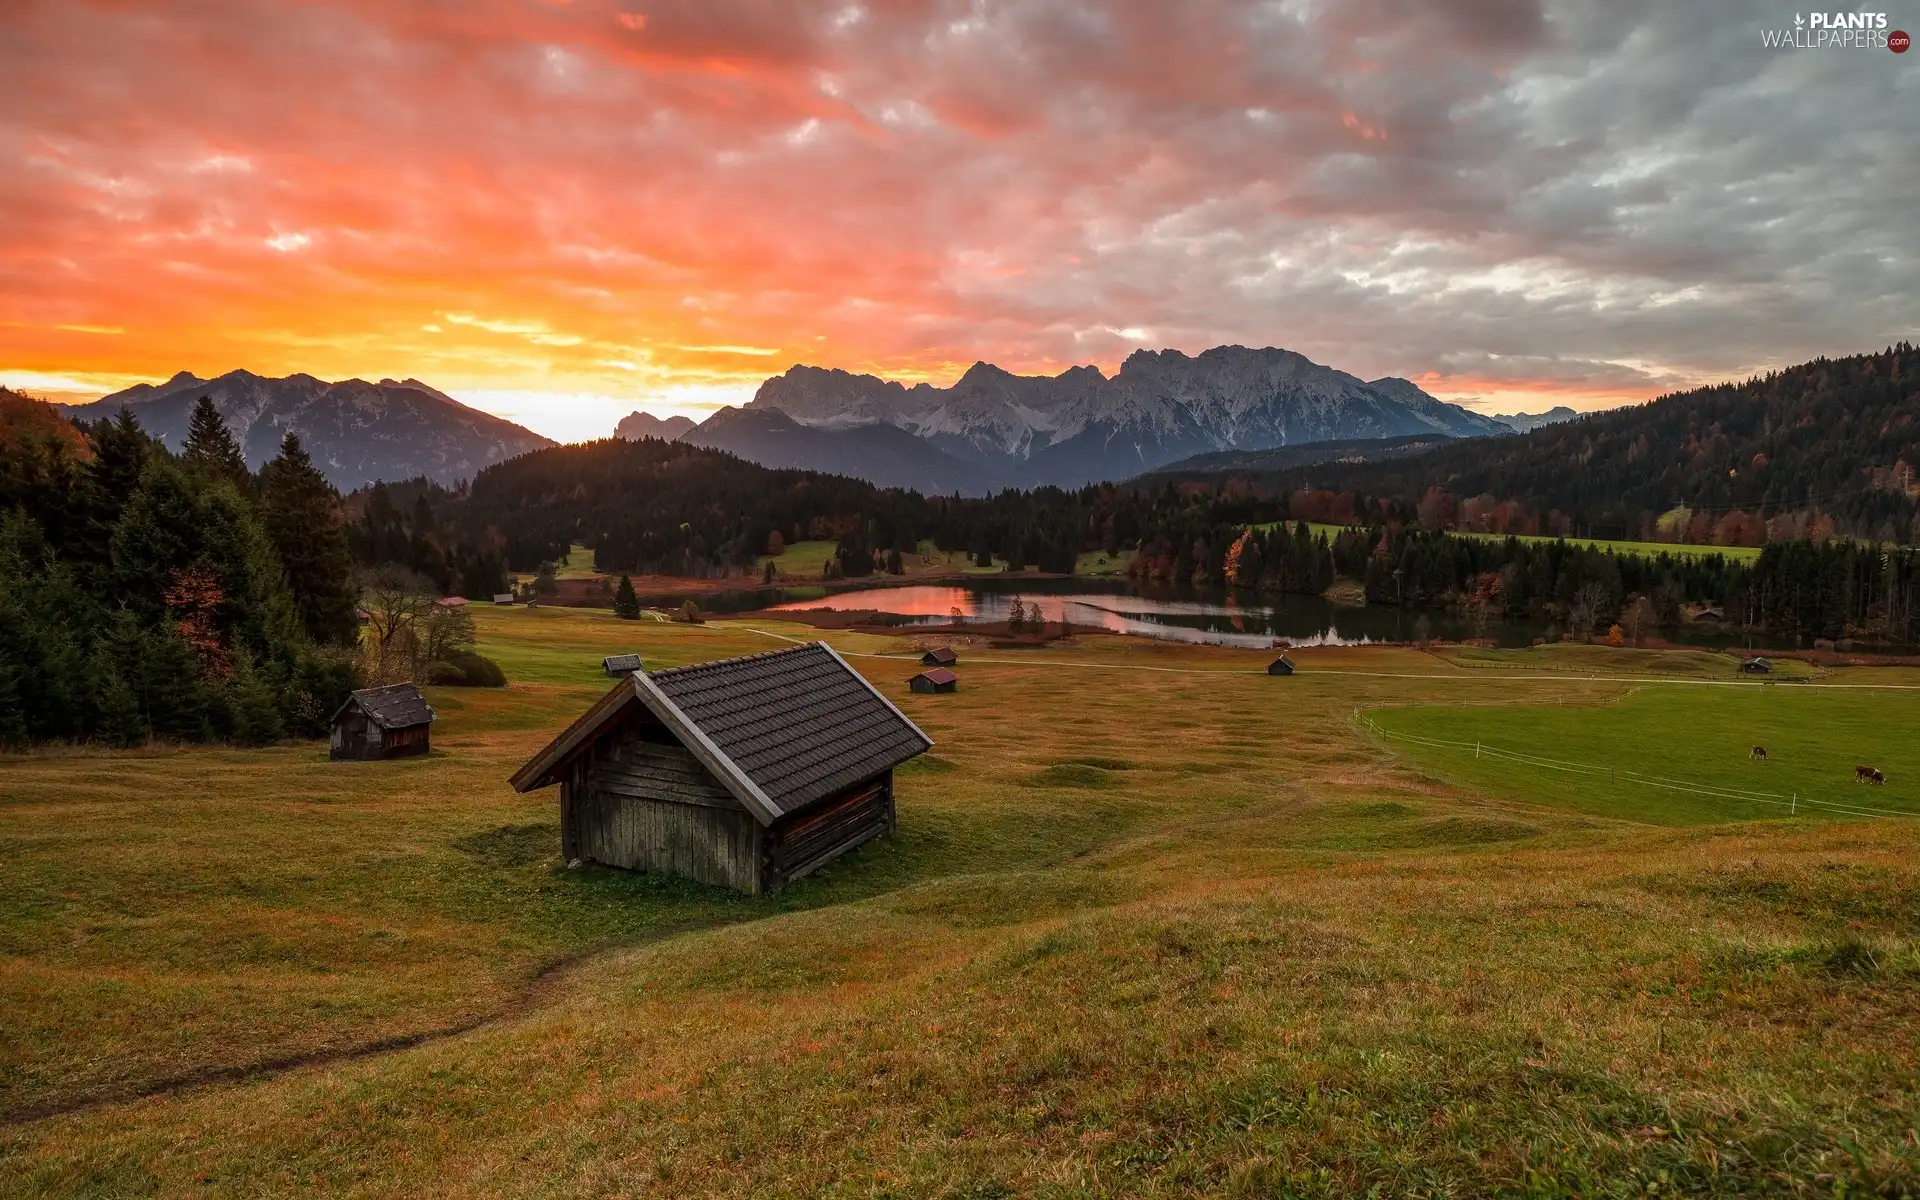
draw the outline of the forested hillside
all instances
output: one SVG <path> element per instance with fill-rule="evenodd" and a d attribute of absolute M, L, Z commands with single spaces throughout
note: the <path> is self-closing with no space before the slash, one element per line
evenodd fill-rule
<path fill-rule="evenodd" d="M 1749 546 L 1835 534 L 1880 543 L 1914 544 L 1920 537 L 1920 351 L 1904 342 L 1881 353 L 1812 362 L 1741 383 L 1708 387 L 1506 438 L 1448 444 L 1418 457 L 1362 464 L 1335 463 L 1268 474 L 1237 473 L 1243 487 L 1276 497 L 1302 491 L 1352 495 L 1354 516 L 1480 531 Z"/>
<path fill-rule="evenodd" d="M 357 628 L 347 553 L 337 514 L 337 496 L 290 434 L 257 477 L 249 472 L 237 444 L 209 404 L 198 412 L 178 456 L 151 439 L 128 413 L 82 428 L 58 419 L 47 405 L 7 394 L 0 446 L 0 745 L 67 737 L 133 745 L 151 739 L 265 742 L 292 733 L 315 735 L 358 677 L 349 647 Z"/>

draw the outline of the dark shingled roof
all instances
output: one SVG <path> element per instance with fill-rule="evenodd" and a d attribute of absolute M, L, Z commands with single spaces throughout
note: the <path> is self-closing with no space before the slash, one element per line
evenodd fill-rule
<path fill-rule="evenodd" d="M 921 656 L 922 665 L 937 666 L 944 666 L 951 665 L 957 662 L 957 654 L 952 648 L 943 646 L 930 649 Z"/>
<path fill-rule="evenodd" d="M 512 776 L 512 785 L 521 792 L 559 782 L 567 765 L 634 704 L 645 706 L 761 823 L 769 823 L 920 754 L 934 743 L 826 644 L 812 643 L 769 653 L 627 676 Z"/>
<path fill-rule="evenodd" d="M 406 728 L 432 722 L 436 715 L 415 685 L 411 682 L 352 691 L 350 700 L 335 715 L 336 720 L 348 705 L 356 704 L 377 724 L 386 729 Z"/>
<path fill-rule="evenodd" d="M 784 650 L 656 672 L 647 678 L 785 814 L 913 757 L 929 748 L 932 742 L 824 644 L 813 643 Z"/>
<path fill-rule="evenodd" d="M 642 669 L 641 657 L 636 653 L 606 656 L 603 660 L 603 667 L 607 675 L 615 677 Z"/>
<path fill-rule="evenodd" d="M 934 684 L 939 685 L 957 681 L 958 677 L 956 673 L 944 667 L 938 667 L 920 673 L 912 678 L 923 678 Z"/>

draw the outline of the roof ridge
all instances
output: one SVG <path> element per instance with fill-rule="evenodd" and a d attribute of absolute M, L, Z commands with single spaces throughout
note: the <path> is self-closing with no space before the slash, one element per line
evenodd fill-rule
<path fill-rule="evenodd" d="M 746 655 L 700 662 L 647 673 L 654 679 L 674 675 L 687 674 L 706 669 L 728 666 L 793 654 L 807 649 L 824 649 L 826 643 L 816 640 L 783 648 Z"/>

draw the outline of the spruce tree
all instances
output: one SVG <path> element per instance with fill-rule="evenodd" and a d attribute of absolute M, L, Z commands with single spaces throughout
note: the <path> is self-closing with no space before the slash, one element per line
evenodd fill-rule
<path fill-rule="evenodd" d="M 189 433 L 182 451 L 182 459 L 192 469 L 229 480 L 244 489 L 252 482 L 243 453 L 210 397 L 202 395 L 196 402 L 190 420 Z"/>
<path fill-rule="evenodd" d="M 628 620 L 638 620 L 640 613 L 640 606 L 629 575 L 622 573 L 613 602 L 613 612 L 616 617 Z"/>
<path fill-rule="evenodd" d="M 263 525 L 284 569 L 307 634 L 316 642 L 336 644 L 351 643 L 357 632 L 356 597 L 351 578 L 351 563 L 336 491 L 312 463 L 295 434 L 288 432 L 283 440 L 278 456 L 263 466 L 259 477 Z"/>

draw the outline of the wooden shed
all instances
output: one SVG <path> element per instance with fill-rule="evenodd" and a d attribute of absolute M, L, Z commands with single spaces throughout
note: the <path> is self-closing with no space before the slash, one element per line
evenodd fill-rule
<path fill-rule="evenodd" d="M 814 642 L 785 650 L 667 670 L 630 673 L 510 779 L 520 793 L 558 783 L 563 856 L 628 869 L 666 872 L 755 894 L 772 892 L 896 826 L 892 769 L 933 746 L 932 740 L 829 647 Z"/>
<path fill-rule="evenodd" d="M 1754 657 L 1741 662 L 1740 669 L 1743 673 L 1758 674 L 1771 673 L 1771 664 L 1765 657 Z"/>
<path fill-rule="evenodd" d="M 497 606 L 512 606 L 514 603 L 514 595 L 511 591 L 504 593 L 496 593 L 492 595 L 492 603 Z"/>
<path fill-rule="evenodd" d="M 958 677 L 955 672 L 942 667 L 918 673 L 909 679 L 910 689 L 916 693 L 949 693 L 957 691 Z"/>
<path fill-rule="evenodd" d="M 930 649 L 923 654 L 920 660 L 923 666 L 932 667 L 950 667 L 957 665 L 958 659 L 957 654 L 952 648 L 943 646 Z"/>
<path fill-rule="evenodd" d="M 337 760 L 372 760 L 400 758 L 429 752 L 429 731 L 436 714 L 415 685 L 409 682 L 354 691 L 332 718 L 330 758 Z"/>
<path fill-rule="evenodd" d="M 637 653 L 606 656 L 603 660 L 603 668 L 607 676 L 617 678 L 643 669 L 642 660 Z"/>
<path fill-rule="evenodd" d="M 1274 676 L 1291 675 L 1294 671 L 1294 665 L 1283 655 L 1270 663 L 1267 669 L 1267 674 Z"/>

